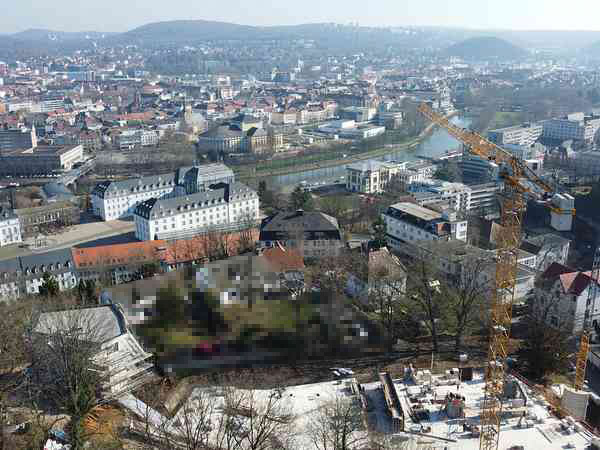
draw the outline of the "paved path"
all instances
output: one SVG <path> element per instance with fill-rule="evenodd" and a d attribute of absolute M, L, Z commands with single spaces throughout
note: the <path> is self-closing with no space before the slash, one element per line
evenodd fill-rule
<path fill-rule="evenodd" d="M 48 245 L 41 248 L 33 249 L 34 239 L 30 238 L 22 244 L 9 246 L 0 248 L 0 260 L 10 259 L 15 257 L 47 252 L 53 250 L 73 247 L 81 244 L 98 240 L 102 240 L 114 237 L 121 241 L 133 240 L 127 236 L 135 230 L 134 222 L 117 220 L 117 221 L 85 223 L 71 226 L 61 233 L 47 236 Z M 32 248 L 22 245 L 29 244 Z"/>

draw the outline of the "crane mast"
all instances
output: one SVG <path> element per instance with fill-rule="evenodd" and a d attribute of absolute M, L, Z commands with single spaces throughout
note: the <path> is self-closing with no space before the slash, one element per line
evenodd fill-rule
<path fill-rule="evenodd" d="M 495 283 L 490 302 L 490 333 L 485 381 L 485 392 L 481 415 L 480 450 L 494 450 L 498 449 L 502 409 L 502 399 L 504 388 L 510 331 L 518 265 L 518 251 L 520 246 L 522 221 L 526 206 L 525 193 L 530 192 L 530 188 L 521 182 L 524 178 L 533 183 L 543 192 L 552 192 L 552 188 L 530 171 L 525 164 L 508 152 L 485 139 L 481 135 L 461 128 L 453 124 L 444 116 L 433 111 L 428 104 L 423 103 L 418 107 L 419 112 L 431 121 L 447 130 L 451 135 L 463 143 L 473 153 L 483 158 L 494 162 L 503 167 L 502 177 L 504 182 L 504 190 L 500 198 L 501 218 L 502 229 L 498 238 L 498 253 L 495 277 Z"/>

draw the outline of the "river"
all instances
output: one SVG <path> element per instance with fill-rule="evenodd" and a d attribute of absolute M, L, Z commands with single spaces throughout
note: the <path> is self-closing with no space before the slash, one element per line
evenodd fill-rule
<path fill-rule="evenodd" d="M 446 151 L 458 149 L 460 145 L 458 141 L 452 137 L 444 129 L 436 128 L 426 139 L 413 149 L 392 150 L 387 154 L 367 161 L 388 161 L 393 160 L 402 162 L 418 160 L 420 156 L 434 158 L 443 155 Z M 341 177 L 346 175 L 346 163 L 341 165 L 332 167 L 311 170 L 273 177 L 271 183 L 277 186 L 285 186 L 296 185 L 302 181 L 306 181 L 310 183 L 327 181 Z M 472 120 L 466 117 L 457 116 L 450 120 L 458 126 L 465 128 L 471 124 Z"/>

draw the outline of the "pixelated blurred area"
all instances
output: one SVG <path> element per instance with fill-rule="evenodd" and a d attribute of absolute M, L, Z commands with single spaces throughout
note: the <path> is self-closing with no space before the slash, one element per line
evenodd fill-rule
<path fill-rule="evenodd" d="M 148 350 L 156 354 L 158 365 L 167 371 L 183 369 L 240 365 L 266 361 L 292 355 L 299 358 L 331 353 L 350 352 L 369 341 L 375 334 L 347 302 L 347 298 L 328 288 L 324 280 L 317 279 L 325 273 L 322 268 L 317 269 L 321 275 L 309 275 L 311 288 L 307 290 L 306 270 L 302 256 L 294 251 L 272 248 L 258 254 L 246 254 L 196 267 L 190 267 L 152 278 L 111 288 L 103 293 L 103 300 L 121 304 L 130 325 Z"/>

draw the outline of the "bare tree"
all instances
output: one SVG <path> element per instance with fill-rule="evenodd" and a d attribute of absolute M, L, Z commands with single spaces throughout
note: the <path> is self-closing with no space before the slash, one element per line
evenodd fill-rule
<path fill-rule="evenodd" d="M 349 450 L 361 448 L 368 442 L 368 434 L 364 427 L 360 407 L 354 399 L 348 399 L 338 395 L 324 404 L 312 415 L 307 426 L 307 431 L 314 446 L 318 450 Z"/>
<path fill-rule="evenodd" d="M 565 298 L 560 289 L 552 285 L 546 280 L 538 280 L 536 288 L 528 300 L 528 312 L 523 318 L 523 327 L 525 334 L 519 352 L 531 377 L 535 379 L 541 379 L 551 372 L 560 372 L 566 370 L 569 351 L 569 340 L 574 326 L 580 318 L 573 317 L 573 311 L 569 311 L 572 302 Z"/>
<path fill-rule="evenodd" d="M 201 450 L 210 448 L 211 444 L 211 433 L 213 429 L 212 418 L 215 413 L 215 404 L 214 400 L 206 390 L 194 389 L 190 397 L 179 411 L 171 425 L 172 430 L 171 433 L 177 435 L 185 450 Z"/>
<path fill-rule="evenodd" d="M 442 295 L 440 287 L 440 276 L 435 269 L 426 255 L 420 255 L 408 269 L 408 283 L 406 307 L 409 313 L 417 314 L 421 318 L 426 329 L 430 333 L 434 352 L 439 352 L 440 320 L 444 312 L 445 300 Z"/>
<path fill-rule="evenodd" d="M 461 270 L 457 276 L 444 280 L 441 286 L 442 296 L 446 300 L 448 307 L 450 330 L 454 332 L 455 340 L 455 351 L 460 351 L 465 337 L 477 323 L 485 306 L 491 290 L 490 280 L 485 275 L 485 266 L 489 267 L 490 259 L 478 258 L 462 261 Z"/>
<path fill-rule="evenodd" d="M 295 418 L 285 403 L 279 390 L 273 390 L 261 396 L 257 390 L 245 390 L 238 393 L 242 397 L 239 403 L 242 409 L 238 411 L 243 418 L 239 423 L 236 445 L 240 448 L 251 450 L 293 449 L 294 425 Z"/>
<path fill-rule="evenodd" d="M 0 305 L 0 449 L 11 448 L 11 440 L 5 433 L 5 425 L 7 425 L 8 397 L 23 386 L 24 380 L 22 374 L 22 370 L 29 360 L 23 337 L 27 330 L 31 312 L 31 301 L 21 299 L 17 302 L 5 303 Z"/>
<path fill-rule="evenodd" d="M 373 271 L 369 270 L 366 301 L 358 299 L 357 304 L 360 310 L 365 313 L 378 324 L 384 335 L 384 342 L 387 349 L 392 350 L 393 346 L 400 334 L 400 325 L 404 320 L 407 312 L 405 294 L 405 277 L 398 274 L 393 274 L 388 267 L 376 267 Z"/>
<path fill-rule="evenodd" d="M 99 346 L 103 339 L 102 331 L 97 316 L 91 314 L 89 309 L 70 309 L 39 314 L 35 320 L 30 333 L 30 350 L 33 362 L 33 383 L 38 385 L 45 399 L 59 410 L 71 415 L 71 433 L 73 449 L 82 449 L 87 436 L 83 426 L 85 418 L 99 402 L 97 394 L 100 390 L 102 379 L 98 364 Z"/>

